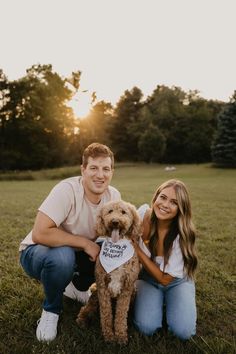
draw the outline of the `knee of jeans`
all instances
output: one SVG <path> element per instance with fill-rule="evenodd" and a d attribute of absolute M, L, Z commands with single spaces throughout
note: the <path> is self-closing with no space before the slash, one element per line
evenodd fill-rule
<path fill-rule="evenodd" d="M 187 340 L 191 338 L 192 336 L 196 334 L 196 330 L 195 326 L 193 327 L 182 324 L 178 324 L 180 325 L 169 326 L 169 330 L 176 336 L 180 339 L 183 340 Z"/>
<path fill-rule="evenodd" d="M 58 274 L 73 273 L 74 269 L 75 261 L 75 253 L 73 249 L 69 247 L 65 246 L 63 247 L 59 247 L 51 249 L 51 251 L 47 259 L 47 265 L 50 267 L 55 268 Z"/>
<path fill-rule="evenodd" d="M 150 323 L 148 323 L 137 321 L 134 319 L 133 321 L 134 325 L 140 333 L 141 333 L 148 336 L 152 336 L 157 330 L 161 328 L 161 325 L 159 328 L 157 325 L 153 325 Z"/>

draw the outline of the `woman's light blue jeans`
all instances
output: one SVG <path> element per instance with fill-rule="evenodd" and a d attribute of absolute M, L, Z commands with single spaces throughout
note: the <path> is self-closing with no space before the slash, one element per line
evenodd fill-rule
<path fill-rule="evenodd" d="M 21 252 L 20 259 L 21 264 L 27 274 L 32 277 L 38 280 L 42 283 L 44 288 L 45 298 L 43 305 L 44 310 L 58 314 L 62 311 L 63 294 L 65 288 L 70 282 L 72 279 L 76 265 L 75 258 L 75 252 L 73 248 L 64 246 L 65 247 L 54 247 L 52 248 L 41 245 L 31 245 Z"/>
<path fill-rule="evenodd" d="M 196 333 L 196 316 L 195 287 L 194 282 L 185 278 L 184 279 L 176 278 L 168 285 L 164 286 L 156 282 L 147 272 L 143 270 L 137 283 L 137 292 L 134 307 L 134 325 L 139 331 L 146 335 L 153 335 L 155 331 L 156 331 L 162 327 L 163 313 L 163 306 L 165 303 L 166 311 L 166 319 L 169 331 L 170 331 L 182 340 L 186 340 Z"/>

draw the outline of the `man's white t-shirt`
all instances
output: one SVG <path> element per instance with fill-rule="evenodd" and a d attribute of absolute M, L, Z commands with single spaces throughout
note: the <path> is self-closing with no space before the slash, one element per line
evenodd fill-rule
<path fill-rule="evenodd" d="M 48 196 L 41 205 L 38 210 L 42 212 L 52 219 L 56 225 L 58 227 L 74 235 L 80 235 L 92 240 L 96 240 L 95 229 L 95 223 L 98 210 L 106 203 L 110 201 L 117 201 L 121 199 L 120 193 L 113 186 L 108 186 L 107 190 L 103 194 L 100 203 L 96 205 L 87 200 L 85 195 L 81 176 L 77 177 L 72 177 L 59 182 L 51 191 Z M 34 244 L 32 237 L 32 230 L 21 243 L 19 250 L 22 251 L 28 246 Z"/>

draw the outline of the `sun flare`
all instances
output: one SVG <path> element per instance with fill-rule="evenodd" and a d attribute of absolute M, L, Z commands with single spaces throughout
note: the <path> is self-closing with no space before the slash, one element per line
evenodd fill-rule
<path fill-rule="evenodd" d="M 82 118 L 80 119 L 86 118 L 90 111 L 91 107 L 91 96 L 89 92 L 78 92 L 80 93 L 76 93 L 71 100 L 71 101 L 68 102 L 68 106 L 72 108 L 74 113 L 77 118 Z"/>

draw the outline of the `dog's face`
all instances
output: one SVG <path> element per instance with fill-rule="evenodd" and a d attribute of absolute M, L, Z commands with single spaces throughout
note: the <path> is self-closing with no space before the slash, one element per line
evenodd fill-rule
<path fill-rule="evenodd" d="M 141 233 L 141 221 L 135 207 L 131 204 L 123 201 L 117 201 L 115 202 L 110 202 L 104 205 L 101 209 L 98 215 L 97 220 L 96 231 L 98 236 L 105 236 L 112 237 L 112 241 L 115 242 L 122 238 L 139 237 Z"/>

